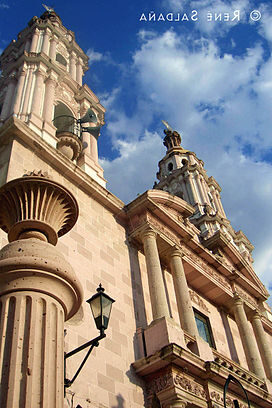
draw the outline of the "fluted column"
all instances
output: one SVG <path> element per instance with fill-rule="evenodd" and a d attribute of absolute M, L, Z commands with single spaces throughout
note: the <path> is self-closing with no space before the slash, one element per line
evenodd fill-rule
<path fill-rule="evenodd" d="M 2 313 L 0 319 L 0 344 L 2 349 L 0 367 L 3 367 L 1 374 L 0 406 L 13 408 L 20 407 L 39 407 L 43 401 L 43 407 L 62 408 L 63 404 L 63 355 L 64 351 L 62 338 L 63 334 L 64 311 L 60 303 L 53 298 L 44 294 L 23 292 L 19 291 L 1 297 L 0 302 Z M 5 339 L 10 339 L 9 345 Z"/>
<path fill-rule="evenodd" d="M 37 69 L 35 74 L 36 76 L 35 88 L 34 91 L 32 103 L 32 112 L 38 116 L 41 116 L 41 108 L 42 96 L 42 92 L 44 81 L 45 73 L 39 69 Z"/>
<path fill-rule="evenodd" d="M 182 261 L 182 254 L 180 250 L 174 249 L 170 254 L 170 262 L 173 280 L 178 310 L 181 326 L 186 331 L 190 334 L 194 336 L 198 335 L 198 331 L 191 302 L 187 283 Z"/>
<path fill-rule="evenodd" d="M 17 80 L 16 82 L 15 74 L 12 74 L 9 80 L 7 91 L 5 95 L 4 103 L 2 109 L 1 113 L 0 120 L 1 121 L 5 120 L 9 115 L 10 114 L 13 100 L 16 86 Z"/>
<path fill-rule="evenodd" d="M 63 408 L 64 372 L 64 335 L 63 324 L 78 311 L 82 301 L 82 289 L 71 266 L 55 247 L 58 237 L 70 230 L 76 222 L 78 211 L 77 203 L 67 189 L 41 175 L 36 176 L 34 171 L 28 176 L 8 182 L 0 188 L 0 226 L 8 235 L 9 243 L 0 252 L 0 408 L 28 408 L 32 407 L 55 408 Z"/>
<path fill-rule="evenodd" d="M 31 89 L 33 77 L 33 73 L 34 67 L 32 66 L 30 67 L 29 67 L 27 79 L 26 88 L 24 96 L 22 111 L 21 116 L 22 114 L 22 119 L 25 119 L 28 113 L 29 102 Z"/>
<path fill-rule="evenodd" d="M 24 68 L 20 71 L 19 75 L 16 92 L 14 105 L 13 109 L 13 113 L 16 115 L 18 115 L 20 110 L 20 106 L 22 101 L 22 97 L 23 89 L 26 77 L 26 72 Z"/>
<path fill-rule="evenodd" d="M 244 308 L 244 301 L 238 296 L 233 297 L 233 310 L 238 329 L 239 329 L 240 336 L 243 346 L 246 357 L 248 363 L 249 369 L 261 378 L 265 378 L 265 374 L 259 354 L 256 342 L 251 330 L 250 329 L 250 323 L 248 322 L 246 314 Z"/>
<path fill-rule="evenodd" d="M 45 75 L 44 72 L 39 69 L 37 69 L 36 74 L 35 72 L 36 78 L 35 87 L 33 96 L 32 105 L 32 112 L 36 114 L 34 115 L 41 116 L 41 109 L 42 97 L 42 93 L 44 78 Z"/>
<path fill-rule="evenodd" d="M 221 214 L 222 215 L 225 217 L 226 217 L 226 215 L 222 204 L 220 195 L 219 191 L 216 190 L 215 192 L 215 196 L 218 204 L 219 211 Z"/>
<path fill-rule="evenodd" d="M 187 173 L 186 176 L 186 184 L 189 192 L 191 204 L 193 205 L 197 203 L 198 201 L 197 196 L 193 183 L 193 178 L 191 174 L 192 173 Z"/>
<path fill-rule="evenodd" d="M 261 355 L 264 366 L 267 376 L 271 381 L 272 379 L 272 361 L 271 346 L 268 338 L 263 326 L 260 313 L 256 310 L 252 315 L 251 317 L 251 321 L 254 332 L 259 350 Z"/>
<path fill-rule="evenodd" d="M 40 34 L 38 29 L 36 28 L 34 32 L 33 33 L 32 40 L 30 48 L 30 52 L 36 52 L 37 48 L 38 41 L 39 37 Z"/>
<path fill-rule="evenodd" d="M 58 37 L 54 35 L 52 36 L 54 37 L 52 37 L 50 42 L 49 57 L 54 61 L 56 58 L 56 49 Z"/>
<path fill-rule="evenodd" d="M 83 62 L 81 58 L 79 58 L 79 59 L 76 66 L 76 79 L 79 84 L 82 85 L 83 70 L 82 66 Z"/>
<path fill-rule="evenodd" d="M 53 117 L 53 107 L 55 90 L 56 82 L 53 78 L 49 77 L 48 77 L 45 83 L 46 85 L 45 89 L 44 104 L 43 116 L 45 121 L 51 124 Z"/>
<path fill-rule="evenodd" d="M 201 201 L 201 204 L 204 204 L 206 200 L 205 199 L 204 193 L 202 187 L 201 181 L 200 180 L 200 176 L 198 172 L 197 171 L 196 177 L 196 181 L 198 188 Z"/>
<path fill-rule="evenodd" d="M 169 311 L 166 296 L 161 267 L 157 245 L 156 239 L 156 235 L 155 231 L 150 228 L 146 229 L 141 236 L 143 243 L 147 269 L 149 288 L 151 303 L 153 318 L 153 320 L 163 317 L 169 317 Z"/>
<path fill-rule="evenodd" d="M 76 81 L 76 54 L 73 52 L 71 52 L 70 57 L 70 62 L 69 71 L 73 79 Z"/>
<path fill-rule="evenodd" d="M 52 31 L 47 28 L 46 28 L 44 32 L 43 42 L 42 46 L 42 50 L 41 51 L 46 54 L 48 55 L 49 44 L 49 40 L 51 32 Z"/>

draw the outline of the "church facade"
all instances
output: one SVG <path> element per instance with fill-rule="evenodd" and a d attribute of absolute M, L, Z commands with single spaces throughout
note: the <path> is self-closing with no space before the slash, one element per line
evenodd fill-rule
<path fill-rule="evenodd" d="M 0 82 L 0 371 L 1 378 L 0 406 L 4 408 L 71 408 L 126 408 L 131 407 L 198 408 L 248 407 L 247 395 L 251 408 L 269 408 L 272 403 L 272 314 L 266 302 L 269 295 L 254 271 L 251 253 L 253 246 L 243 232 L 234 230 L 226 216 L 220 197 L 221 188 L 214 178 L 207 175 L 203 163 L 194 152 L 182 148 L 180 134 L 167 126 L 164 139 L 166 154 L 159 163 L 158 180 L 153 187 L 126 205 L 108 190 L 98 158 L 97 139 L 104 122 L 105 110 L 97 97 L 82 80 L 88 65 L 88 58 L 76 42 L 74 33 L 64 27 L 59 16 L 50 8 L 40 18 L 34 17 L 0 56 L 1 77 Z M 93 350 L 75 381 L 64 389 L 64 379 L 73 378 L 86 352 L 82 351 L 64 360 L 64 355 L 98 335 L 86 300 L 93 296 L 100 282 L 110 297 L 115 298 L 106 335 Z M 224 399 L 224 386 L 230 374 L 232 379 Z"/>

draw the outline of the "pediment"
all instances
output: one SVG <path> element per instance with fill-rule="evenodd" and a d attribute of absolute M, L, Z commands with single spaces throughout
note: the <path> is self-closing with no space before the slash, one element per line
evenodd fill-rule
<path fill-rule="evenodd" d="M 203 242 L 204 246 L 215 254 L 217 258 L 219 258 L 228 265 L 228 268 L 233 270 L 233 275 L 231 279 L 238 282 L 250 290 L 252 286 L 256 288 L 266 297 L 269 295 L 265 287 L 260 280 L 249 262 L 245 259 L 234 245 L 230 241 L 221 231 L 217 231 L 213 236 Z"/>

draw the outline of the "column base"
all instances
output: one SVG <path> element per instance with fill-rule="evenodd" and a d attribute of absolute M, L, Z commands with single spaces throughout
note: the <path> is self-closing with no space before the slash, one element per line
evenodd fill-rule
<path fill-rule="evenodd" d="M 177 323 L 176 324 L 172 318 L 163 317 L 154 321 L 145 329 L 144 334 L 145 339 L 146 349 L 147 356 L 151 355 L 158 351 L 165 346 L 174 343 L 186 349 L 186 345 L 184 337 L 184 332 Z"/>

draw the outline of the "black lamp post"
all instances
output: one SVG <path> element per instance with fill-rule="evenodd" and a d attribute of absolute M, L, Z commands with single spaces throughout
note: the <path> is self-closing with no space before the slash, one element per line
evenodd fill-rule
<path fill-rule="evenodd" d="M 72 379 L 70 380 L 65 377 L 64 382 L 65 389 L 71 386 L 79 374 L 84 365 L 92 351 L 94 347 L 98 347 L 100 340 L 106 337 L 105 330 L 107 329 L 111 311 L 112 304 L 116 301 L 103 292 L 105 291 L 101 284 L 97 289 L 97 293 L 87 300 L 91 308 L 97 329 L 100 331 L 100 335 L 68 353 L 65 353 L 64 357 L 65 361 L 65 368 L 66 366 L 66 360 L 70 357 L 88 347 L 90 347 L 88 351 L 78 369 Z"/>

